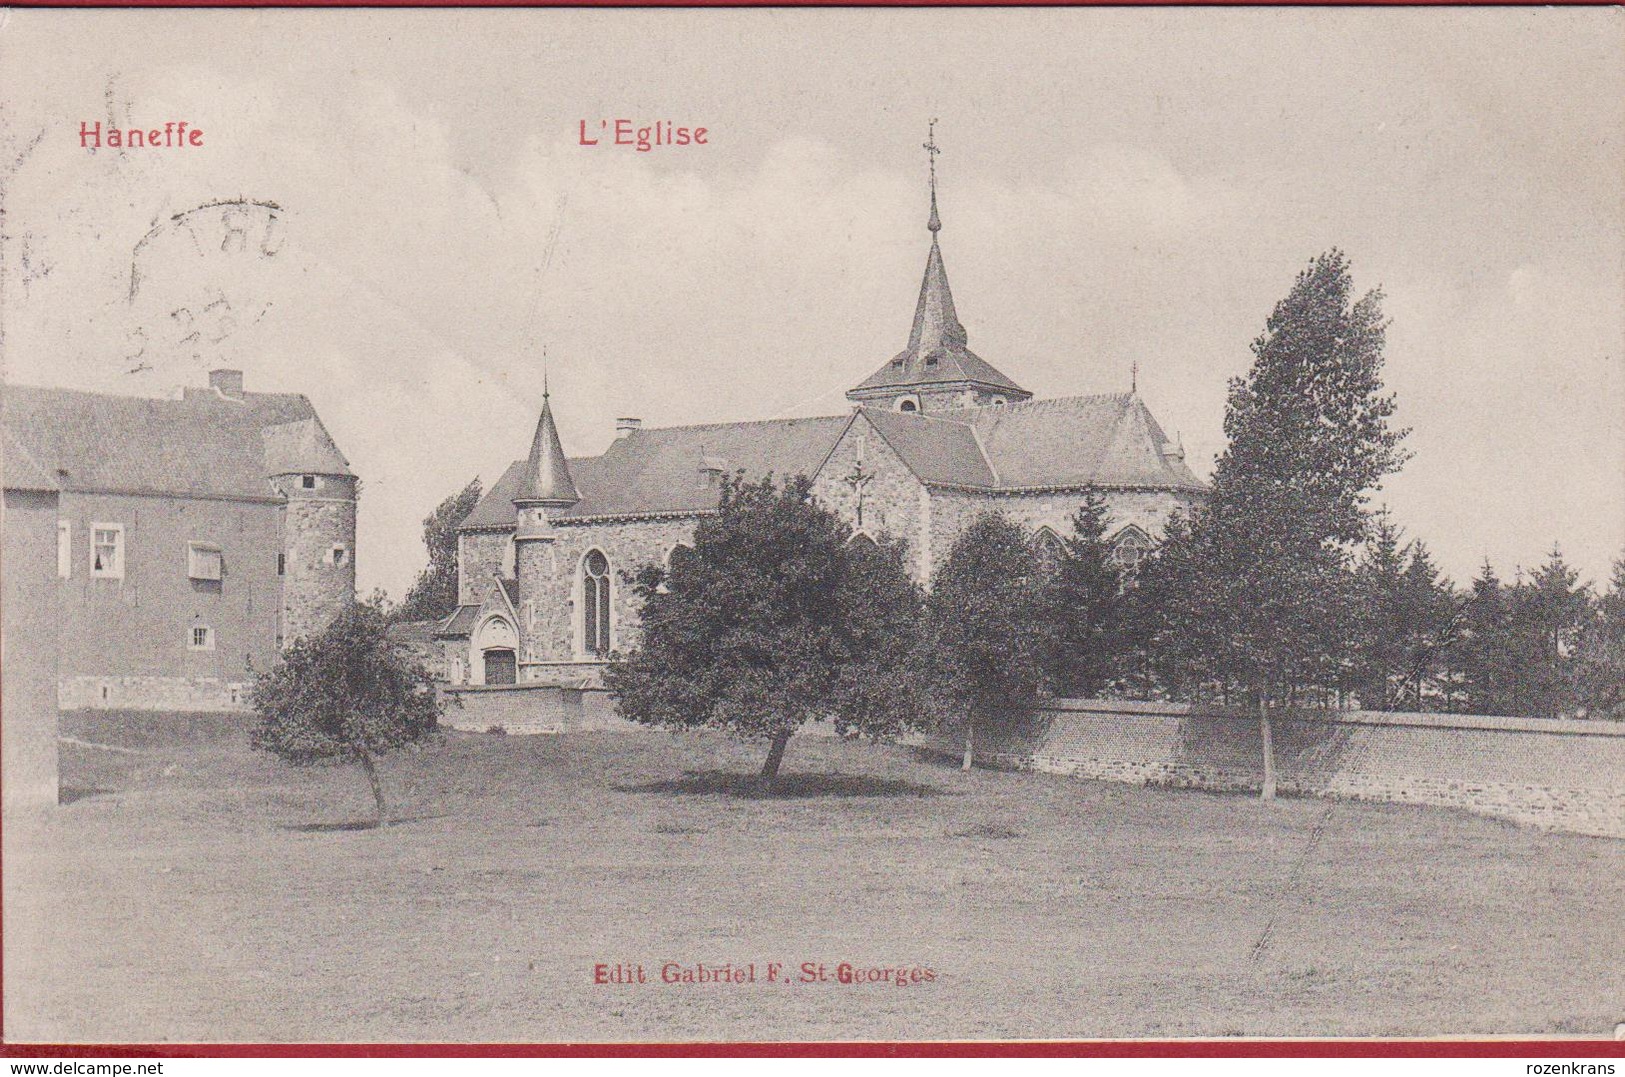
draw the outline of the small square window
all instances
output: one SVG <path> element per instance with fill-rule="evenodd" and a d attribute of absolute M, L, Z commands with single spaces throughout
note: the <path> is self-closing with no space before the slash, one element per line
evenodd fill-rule
<path fill-rule="evenodd" d="M 205 543 L 192 542 L 188 544 L 188 577 L 194 580 L 219 581 L 223 578 L 223 552 L 220 547 Z"/>
<path fill-rule="evenodd" d="M 301 475 L 301 487 L 308 490 L 317 488 L 317 480 L 316 475 Z"/>
<path fill-rule="evenodd" d="M 215 641 L 212 628 L 208 626 L 195 625 L 190 628 L 189 649 L 196 651 L 211 651 L 215 649 Z"/>
<path fill-rule="evenodd" d="M 345 564 L 348 558 L 348 551 L 346 547 L 340 546 L 335 546 L 332 550 L 332 563 L 336 566 L 341 566 Z"/>
<path fill-rule="evenodd" d="M 118 523 L 92 523 L 91 577 L 123 579 L 125 554 L 123 525 Z"/>

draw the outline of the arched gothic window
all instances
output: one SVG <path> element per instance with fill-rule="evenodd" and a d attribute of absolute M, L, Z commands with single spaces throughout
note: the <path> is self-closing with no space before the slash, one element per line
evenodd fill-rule
<path fill-rule="evenodd" d="M 866 532 L 860 531 L 853 534 L 848 541 L 848 545 L 857 546 L 865 552 L 871 551 L 877 548 L 879 544 Z"/>
<path fill-rule="evenodd" d="M 1039 527 L 1031 542 L 1035 562 L 1042 573 L 1051 574 L 1059 570 L 1060 566 L 1066 555 L 1065 545 L 1058 535 L 1048 526 Z"/>
<path fill-rule="evenodd" d="M 608 558 L 600 551 L 594 548 L 582 561 L 582 636 L 584 653 L 594 656 L 606 656 L 610 649 L 610 622 L 611 584 Z"/>
<path fill-rule="evenodd" d="M 1123 573 L 1128 574 L 1135 572 L 1152 551 L 1152 543 L 1149 537 L 1136 526 L 1130 525 L 1122 530 L 1114 540 L 1110 557 L 1111 562 Z"/>
<path fill-rule="evenodd" d="M 665 576 L 656 590 L 660 593 L 668 593 L 673 575 L 684 571 L 684 566 L 690 562 L 693 556 L 693 549 L 685 543 L 678 542 L 668 551 L 665 561 Z"/>
<path fill-rule="evenodd" d="M 678 542 L 669 552 L 667 558 L 667 570 L 668 576 L 675 572 L 681 571 L 683 565 L 693 556 L 693 549 L 685 543 Z"/>

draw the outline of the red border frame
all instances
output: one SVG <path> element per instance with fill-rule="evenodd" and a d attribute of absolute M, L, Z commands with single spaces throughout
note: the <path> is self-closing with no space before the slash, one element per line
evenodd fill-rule
<path fill-rule="evenodd" d="M 955 7 L 978 8 L 1023 7 L 1419 7 L 1617 7 L 1617 0 L 1553 0 L 1549 4 L 1523 0 L 1250 0 L 1185 0 L 1175 3 L 1164 0 L 860 0 L 628 0 L 279 0 L 214 0 L 209 4 L 182 0 L 6 0 L 7 8 L 117 9 L 136 8 L 224 9 L 331 8 L 395 8 L 410 9 L 433 8 L 570 8 L 581 9 L 774 8 Z"/>
<path fill-rule="evenodd" d="M 97 1058 L 602 1058 L 1302 1058 L 1580 1058 L 1625 1057 L 1625 1039 L 1303 1039 L 955 1041 L 837 1041 L 465 1043 L 353 1044 L 344 1043 L 20 1044 L 6 1042 L 0 1024 L 0 1057 Z M 664 9 L 687 8 L 1044 7 L 1615 7 L 1618 0 L 1555 0 L 1544 4 L 1521 0 L 1252 0 L 1183 0 L 945 0 L 657 0 L 280 0 L 215 0 L 210 4 L 175 0 L 6 0 L 8 7 L 35 9 L 288 9 L 557 8 Z"/>
<path fill-rule="evenodd" d="M 874 1058 L 1014 1057 L 1205 1058 L 1351 1057 L 1356 1058 L 1576 1058 L 1625 1057 L 1625 1041 L 1557 1038 L 1490 1040 L 1207 1040 L 941 1041 L 901 1042 L 874 1041 L 613 1043 L 233 1044 L 93 1045 L 0 1044 L 0 1055 L 23 1057 L 279 1058 L 284 1057 L 385 1058 L 420 1057 L 468 1058 L 597 1057 L 669 1058 L 731 1057 Z"/>

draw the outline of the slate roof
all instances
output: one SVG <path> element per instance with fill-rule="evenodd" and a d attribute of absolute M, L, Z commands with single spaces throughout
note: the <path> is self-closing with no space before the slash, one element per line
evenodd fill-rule
<path fill-rule="evenodd" d="M 517 480 L 517 490 L 514 497 L 522 501 L 547 505 L 567 505 L 578 500 L 579 496 L 573 482 L 547 396 L 544 391 L 544 402 L 533 439 L 529 456 Z"/>
<path fill-rule="evenodd" d="M 434 632 L 435 638 L 453 638 L 469 636 L 482 607 L 480 604 L 460 605 Z"/>
<path fill-rule="evenodd" d="M 1169 439 L 1136 393 L 1069 397 L 963 410 L 969 419 L 998 478 L 1000 489 L 1089 485 L 1148 486 L 1196 491 L 1207 489 L 1179 456 L 1163 454 Z"/>
<path fill-rule="evenodd" d="M 1168 438 L 1136 394 L 1108 394 L 920 414 L 861 408 L 860 412 L 917 478 L 929 485 L 965 487 L 993 492 L 1086 486 L 1142 486 L 1200 492 L 1206 488 L 1177 455 L 1165 454 Z M 581 501 L 550 516 L 555 519 L 705 512 L 716 507 L 717 489 L 704 475 L 706 465 L 749 476 L 815 474 L 853 418 L 847 416 L 637 430 L 617 440 L 602 456 L 569 460 Z M 511 529 L 515 522 L 514 499 L 526 461 L 514 462 L 459 527 L 463 530 Z"/>
<path fill-rule="evenodd" d="M 907 347 L 849 393 L 848 398 L 860 399 L 876 390 L 898 389 L 948 383 L 970 382 L 1004 391 L 1022 399 L 1031 394 L 967 348 L 968 334 L 957 315 L 939 246 L 934 233 Z"/>
<path fill-rule="evenodd" d="M 348 466 L 304 395 L 247 393 L 232 399 L 210 390 L 188 392 L 184 399 L 157 399 L 15 385 L 0 387 L 0 427 L 5 433 L 5 485 L 13 485 L 12 468 L 22 472 L 18 481 L 28 481 L 27 470 L 46 473 L 61 490 L 156 493 L 173 495 L 271 499 L 279 497 L 268 481 L 271 474 L 301 472 L 350 475 Z"/>

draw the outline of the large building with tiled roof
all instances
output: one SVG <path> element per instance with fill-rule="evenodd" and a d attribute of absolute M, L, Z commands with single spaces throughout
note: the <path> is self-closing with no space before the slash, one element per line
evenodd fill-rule
<path fill-rule="evenodd" d="M 292 640 L 322 628 L 355 597 L 356 478 L 306 396 L 245 392 L 240 371 L 212 372 L 208 389 L 189 388 L 180 399 L 157 399 L 11 385 L 0 396 L 0 443 L 8 508 L 50 504 L 49 560 L 53 568 L 41 629 L 7 637 L 6 675 L 26 661 L 21 649 L 53 651 L 55 692 L 62 708 L 205 710 L 243 707 L 250 675 L 269 668 Z M 27 516 L 7 517 L 7 561 Z M 42 539 L 35 535 L 16 555 L 29 559 Z"/>
<path fill-rule="evenodd" d="M 1136 392 L 1040 400 L 972 351 L 952 297 L 938 236 L 941 229 L 933 174 L 927 263 L 906 347 L 846 395 L 855 407 L 847 415 L 645 429 L 635 420 L 619 421 L 616 441 L 599 457 L 567 459 L 546 398 L 526 458 L 514 462 L 488 490 L 459 528 L 459 607 L 438 629 L 447 679 L 456 684 L 540 683 L 595 684 L 609 653 L 636 646 L 638 610 L 627 579 L 639 566 L 680 556 L 700 519 L 716 511 L 721 484 L 727 475 L 810 475 L 815 495 L 860 533 L 904 539 L 911 573 L 927 586 L 959 534 L 978 514 L 996 510 L 1021 522 L 1047 554 L 1065 533 L 1086 489 L 1099 489 L 1108 499 L 1111 538 L 1120 562 L 1135 563 L 1151 548 L 1172 511 L 1190 508 L 1206 490 Z"/>

